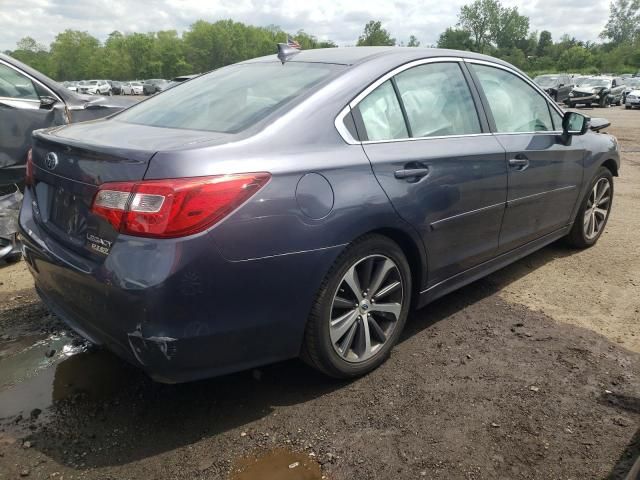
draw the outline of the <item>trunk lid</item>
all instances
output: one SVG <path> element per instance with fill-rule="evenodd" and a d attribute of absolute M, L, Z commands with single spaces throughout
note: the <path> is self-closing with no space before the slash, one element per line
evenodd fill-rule
<path fill-rule="evenodd" d="M 216 137 L 214 133 L 151 127 L 108 120 L 71 125 L 35 132 L 33 144 L 33 187 L 35 200 L 32 206 L 35 219 L 42 228 L 60 243 L 81 255 L 100 261 L 108 254 L 118 232 L 104 219 L 91 213 L 91 205 L 100 185 L 107 182 L 138 181 L 143 179 L 151 159 L 157 151 L 174 149 L 183 145 L 211 141 Z"/>

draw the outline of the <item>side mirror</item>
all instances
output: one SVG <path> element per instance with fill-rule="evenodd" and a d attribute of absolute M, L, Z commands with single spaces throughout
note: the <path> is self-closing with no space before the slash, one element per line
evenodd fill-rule
<path fill-rule="evenodd" d="M 57 99 L 54 98 L 49 96 L 44 96 L 40 97 L 40 102 L 41 108 L 48 109 L 52 108 L 57 102 Z"/>
<path fill-rule="evenodd" d="M 564 83 L 560 83 L 559 86 L 559 87 L 563 87 L 566 85 Z"/>
<path fill-rule="evenodd" d="M 588 131 L 589 127 L 589 122 L 590 118 L 584 115 L 577 112 L 569 111 L 564 114 L 562 125 L 563 127 L 563 135 L 567 136 L 576 135 L 584 135 Z"/>

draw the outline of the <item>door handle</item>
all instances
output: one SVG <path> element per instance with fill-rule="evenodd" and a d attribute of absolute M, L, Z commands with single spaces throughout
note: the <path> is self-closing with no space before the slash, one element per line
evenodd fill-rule
<path fill-rule="evenodd" d="M 520 170 L 524 170 L 525 169 L 529 166 L 529 161 L 528 159 L 525 155 L 519 154 L 513 158 L 509 159 L 509 161 L 508 162 L 510 166 L 515 167 Z"/>
<path fill-rule="evenodd" d="M 394 174 L 395 178 L 400 179 L 416 179 L 424 177 L 429 174 L 429 168 L 425 167 L 419 168 L 407 168 L 395 171 Z"/>

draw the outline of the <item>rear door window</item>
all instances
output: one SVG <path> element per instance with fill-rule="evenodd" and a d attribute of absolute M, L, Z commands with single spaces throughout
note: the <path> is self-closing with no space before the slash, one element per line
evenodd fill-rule
<path fill-rule="evenodd" d="M 397 97 L 393 85 L 389 79 L 378 87 L 360 102 L 357 108 L 366 132 L 366 140 L 373 141 L 379 141 L 408 138 L 408 132 L 400 104 Z"/>
<path fill-rule="evenodd" d="M 457 63 L 446 63 L 431 63 L 414 67 L 400 73 L 395 77 L 399 93 L 406 112 L 411 131 L 413 137 L 448 136 L 481 133 L 481 127 L 472 96 L 460 67 Z"/>

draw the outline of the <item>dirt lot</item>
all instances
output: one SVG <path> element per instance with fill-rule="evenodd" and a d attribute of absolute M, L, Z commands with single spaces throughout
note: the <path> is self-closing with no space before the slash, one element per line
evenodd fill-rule
<path fill-rule="evenodd" d="M 89 349 L 65 330 L 39 303 L 24 264 L 0 267 L 0 478 L 78 478 L 115 479 L 153 478 L 262 479 L 382 479 L 435 478 L 452 479 L 511 478 L 570 479 L 623 478 L 640 449 L 640 282 L 640 209 L 640 112 L 613 108 L 586 112 L 609 117 L 624 151 L 622 176 L 617 180 L 614 207 L 607 230 L 594 249 L 577 252 L 555 244 L 485 279 L 468 286 L 411 315 L 406 334 L 386 364 L 365 378 L 349 383 L 329 381 L 296 361 L 198 383 L 171 386 L 155 384 L 106 352 Z"/>

